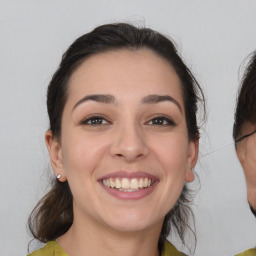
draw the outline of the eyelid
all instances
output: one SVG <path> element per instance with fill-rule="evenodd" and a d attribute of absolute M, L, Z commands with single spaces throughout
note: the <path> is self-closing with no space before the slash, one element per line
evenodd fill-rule
<path fill-rule="evenodd" d="M 81 125 L 94 125 L 86 123 L 92 119 L 97 118 L 101 118 L 101 119 L 106 121 L 108 124 L 112 124 L 112 122 L 107 118 L 103 115 L 101 114 L 93 114 L 89 115 L 82 119 L 79 123 Z M 107 125 L 105 124 L 100 124 L 103 125 Z"/>
<path fill-rule="evenodd" d="M 151 117 L 149 121 L 146 122 L 144 123 L 149 125 L 149 123 L 150 122 L 156 119 L 163 119 L 163 120 L 168 122 L 168 124 L 163 124 L 162 126 L 168 126 L 166 125 L 175 126 L 177 125 L 176 122 L 174 122 L 172 118 L 168 116 L 161 114 L 157 114 L 159 115 L 153 115 L 155 116 Z M 155 124 L 150 124 L 151 125 L 157 125 Z M 158 125 L 160 126 L 162 125 Z"/>

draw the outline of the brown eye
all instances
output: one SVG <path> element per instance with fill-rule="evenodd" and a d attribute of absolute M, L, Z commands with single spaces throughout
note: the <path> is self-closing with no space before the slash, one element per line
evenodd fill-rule
<path fill-rule="evenodd" d="M 93 116 L 88 118 L 87 118 L 80 123 L 83 125 L 90 125 L 94 126 L 101 125 L 109 124 L 109 122 L 107 120 L 100 116 Z"/>
<path fill-rule="evenodd" d="M 175 125 L 175 124 L 172 120 L 165 117 L 157 117 L 153 119 L 152 119 L 148 122 L 147 123 L 147 124 L 152 125 L 164 126 L 167 125 Z"/>

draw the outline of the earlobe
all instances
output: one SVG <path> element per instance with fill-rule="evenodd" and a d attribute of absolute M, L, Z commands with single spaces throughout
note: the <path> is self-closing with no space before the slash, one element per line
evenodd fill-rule
<path fill-rule="evenodd" d="M 192 167 L 190 170 L 187 170 L 185 181 L 188 182 L 193 182 L 195 177 L 194 174 Z"/>
<path fill-rule="evenodd" d="M 51 130 L 48 130 L 45 135 L 45 138 L 46 144 L 49 154 L 51 165 L 56 177 L 60 175 L 61 175 L 61 177 L 57 179 L 62 182 L 66 181 L 66 177 L 64 173 L 64 169 L 62 153 L 62 148 L 60 142 L 55 138 L 54 137 Z"/>

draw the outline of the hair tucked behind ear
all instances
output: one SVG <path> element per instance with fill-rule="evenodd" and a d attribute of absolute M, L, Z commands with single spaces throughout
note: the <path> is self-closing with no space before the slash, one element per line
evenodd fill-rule
<path fill-rule="evenodd" d="M 157 32 L 147 28 L 140 28 L 124 23 L 117 24 L 109 24 L 98 27 L 92 31 L 78 38 L 69 48 L 63 56 L 59 67 L 53 76 L 48 88 L 47 97 L 47 107 L 52 134 L 56 139 L 61 139 L 61 124 L 63 111 L 68 95 L 68 83 L 72 74 L 77 67 L 90 56 L 108 51 L 114 51 L 122 49 L 126 49 L 135 50 L 145 48 L 150 50 L 168 62 L 174 69 L 180 79 L 185 109 L 185 114 L 189 141 L 198 140 L 199 130 L 197 124 L 197 119 L 198 101 L 202 100 L 204 110 L 204 97 L 201 89 L 195 78 L 178 54 L 174 44 L 170 39 Z M 66 232 L 71 226 L 73 221 L 72 200 L 72 195 L 67 182 L 63 183 L 55 181 L 53 186 L 49 193 L 43 198 L 40 201 L 33 211 L 29 219 L 29 227 L 34 237 L 43 242 L 55 239 Z M 188 205 L 189 203 L 187 188 L 184 187 L 182 194 L 175 207 L 166 215 L 159 242 L 159 251 L 161 252 L 166 238 L 172 229 L 176 230 L 183 243 L 185 243 L 184 235 L 187 229 L 191 229 L 188 223 L 188 218 L 192 213 Z"/>

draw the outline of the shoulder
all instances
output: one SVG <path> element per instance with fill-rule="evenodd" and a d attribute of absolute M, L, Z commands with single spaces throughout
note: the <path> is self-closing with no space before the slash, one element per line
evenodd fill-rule
<path fill-rule="evenodd" d="M 234 255 L 237 256 L 256 256 L 256 249 L 250 249 L 248 250 L 247 250 L 241 253 Z"/>
<path fill-rule="evenodd" d="M 40 249 L 35 251 L 28 255 L 29 256 L 68 256 L 62 249 L 58 244 L 56 241 L 48 241 L 45 246 Z"/>
<path fill-rule="evenodd" d="M 166 240 L 165 243 L 164 250 L 162 254 L 162 256 L 171 256 L 169 255 L 176 256 L 183 256 L 186 254 L 182 254 L 184 253 L 178 251 L 171 243 Z"/>

